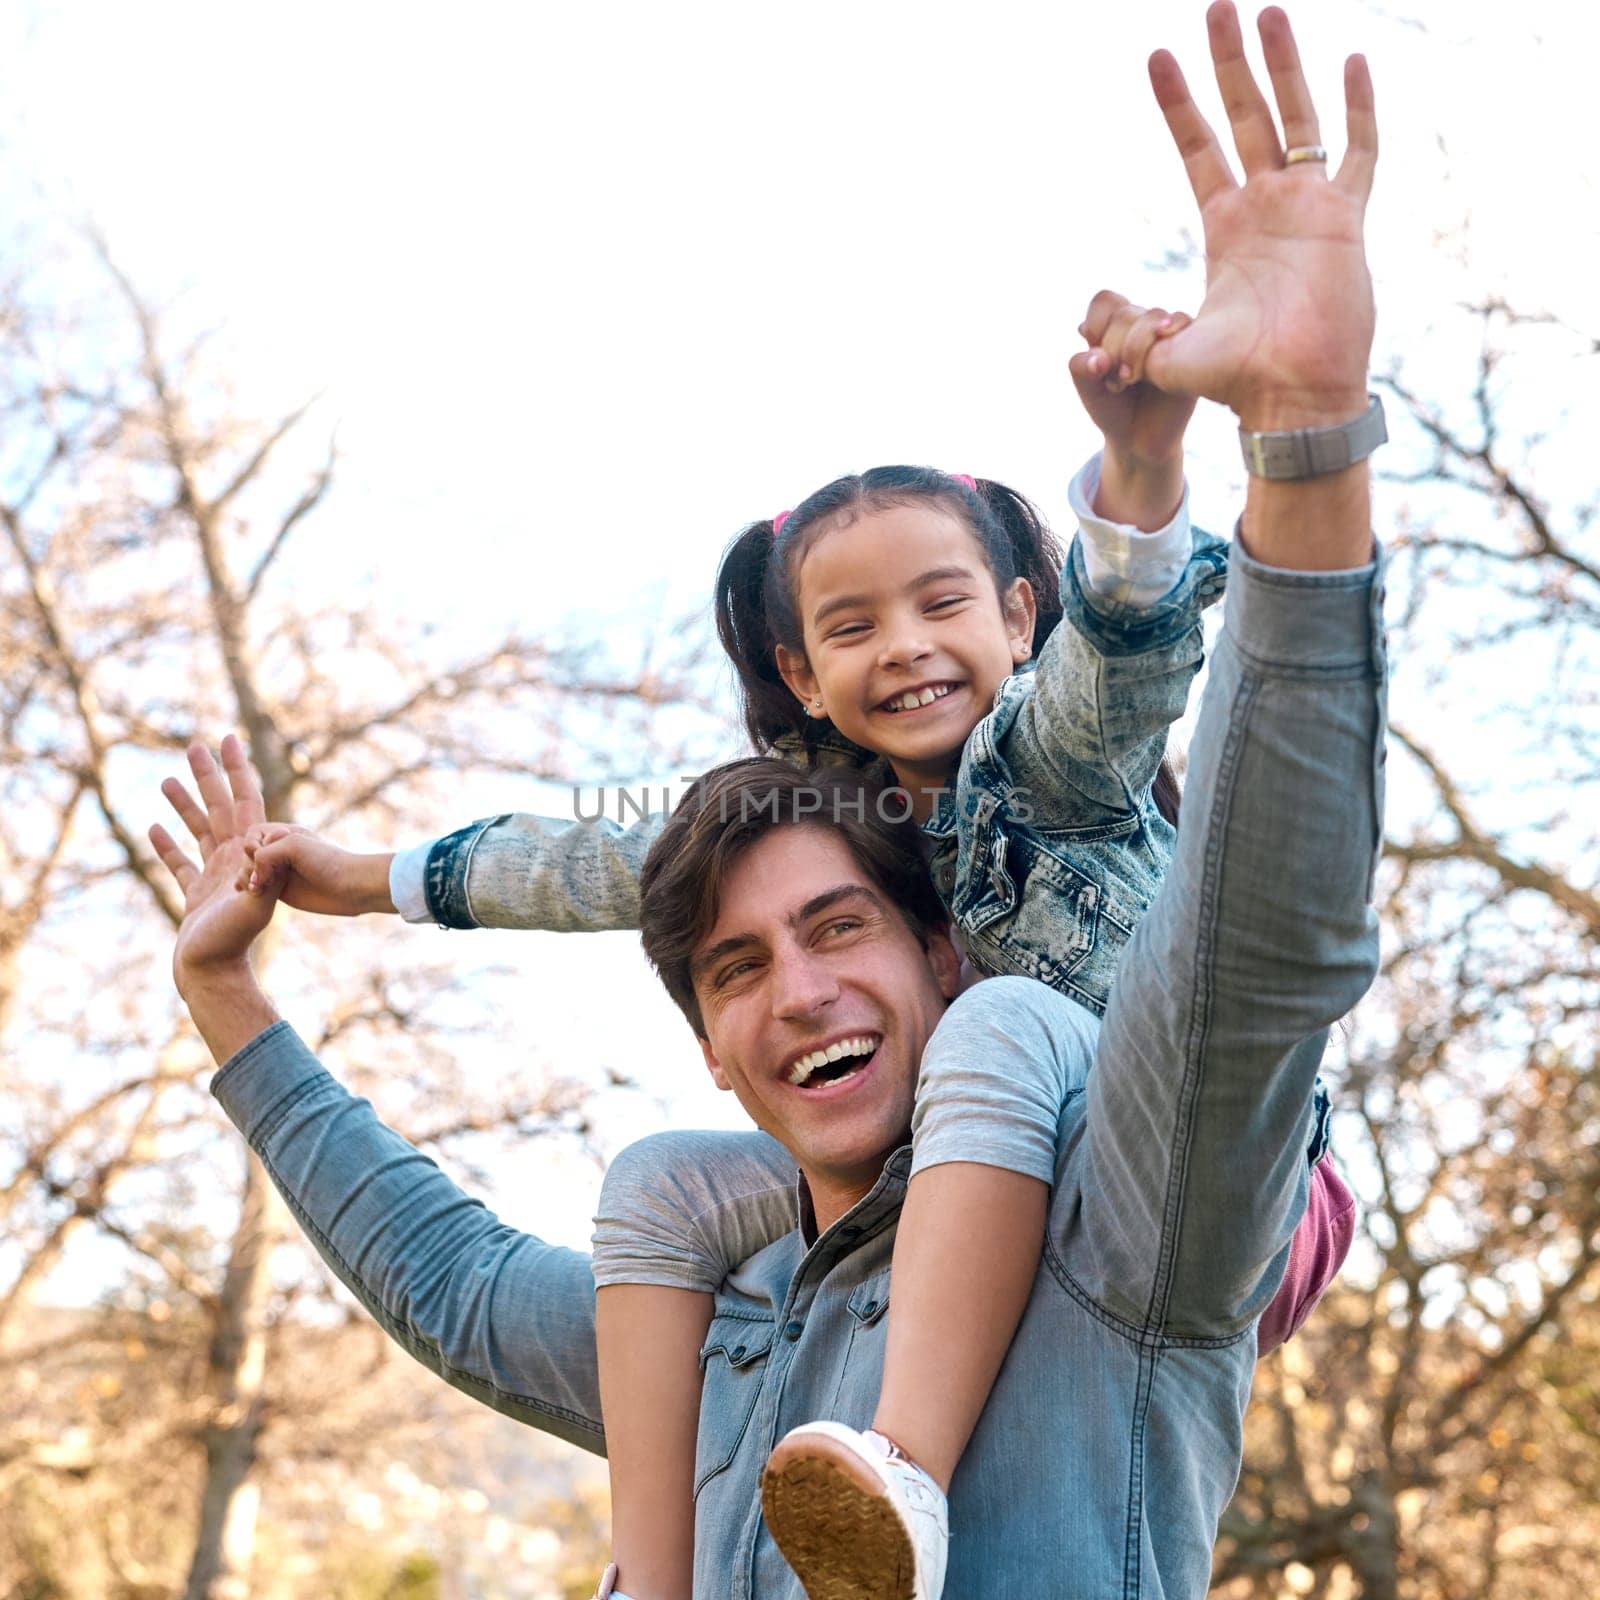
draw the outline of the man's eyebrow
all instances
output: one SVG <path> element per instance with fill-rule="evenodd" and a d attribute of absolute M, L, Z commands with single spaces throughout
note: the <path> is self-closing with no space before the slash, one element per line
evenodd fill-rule
<path fill-rule="evenodd" d="M 853 900 L 864 901 L 879 911 L 883 910 L 883 900 L 865 885 L 850 883 L 824 890 L 803 904 L 788 919 L 790 926 L 795 926 L 834 906 Z M 748 932 L 729 936 L 690 960 L 690 980 L 697 978 L 728 957 L 751 948 L 759 948 L 763 942 L 755 933 Z"/>
<path fill-rule="evenodd" d="M 975 575 L 971 569 L 962 565 L 948 565 L 926 570 L 904 586 L 908 592 L 935 582 L 958 579 L 975 580 Z M 869 596 L 853 594 L 836 597 L 821 605 L 812 616 L 812 626 L 817 626 L 836 613 L 866 604 Z"/>
<path fill-rule="evenodd" d="M 833 906 L 852 899 L 864 900 L 876 909 L 882 910 L 883 903 L 880 897 L 865 885 L 849 883 L 824 891 L 805 903 L 789 920 L 791 926 L 804 921 Z"/>

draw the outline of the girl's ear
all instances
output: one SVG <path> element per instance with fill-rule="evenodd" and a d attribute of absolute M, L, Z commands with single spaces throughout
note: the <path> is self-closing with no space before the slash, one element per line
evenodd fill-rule
<path fill-rule="evenodd" d="M 784 682 L 800 702 L 809 715 L 818 716 L 822 714 L 819 691 L 816 677 L 803 653 L 778 645 L 775 649 L 776 663 Z"/>
<path fill-rule="evenodd" d="M 1002 598 L 1002 610 L 1014 663 L 1020 665 L 1032 657 L 1034 632 L 1037 618 L 1037 604 L 1032 586 L 1027 579 L 1017 578 Z"/>

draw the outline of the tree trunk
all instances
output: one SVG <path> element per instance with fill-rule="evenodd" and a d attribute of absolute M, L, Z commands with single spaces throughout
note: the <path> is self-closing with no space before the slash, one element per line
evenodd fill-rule
<path fill-rule="evenodd" d="M 260 1487 L 252 1481 L 262 1420 L 262 1399 L 266 1365 L 266 1302 L 269 1291 L 268 1266 L 282 1206 L 258 1158 L 250 1152 L 238 1225 L 232 1244 L 207 1365 L 208 1413 L 204 1431 L 206 1475 L 195 1547 L 183 1600 L 246 1600 Z"/>
<path fill-rule="evenodd" d="M 1391 1493 L 1383 1482 L 1369 1476 L 1357 1486 L 1352 1502 L 1359 1508 L 1354 1520 L 1354 1531 L 1346 1537 L 1345 1548 L 1359 1584 L 1361 1600 L 1399 1600 L 1399 1566 L 1400 1544 L 1399 1520 Z M 1366 1520 L 1362 1524 L 1358 1518 L 1363 1514 Z"/>

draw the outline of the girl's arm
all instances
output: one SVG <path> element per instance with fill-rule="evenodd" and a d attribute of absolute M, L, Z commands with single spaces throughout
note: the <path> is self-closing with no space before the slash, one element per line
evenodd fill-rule
<path fill-rule="evenodd" d="M 1038 652 L 1037 687 L 1004 740 L 1017 787 L 1049 799 L 1043 827 L 1081 826 L 1137 812 L 1161 762 L 1168 728 L 1185 710 L 1191 683 L 1203 657 L 1199 612 L 1221 594 L 1227 547 L 1190 529 L 1183 472 L 1182 441 L 1195 404 L 1193 395 L 1163 392 L 1141 377 L 1151 349 L 1189 326 L 1188 316 L 1137 306 L 1109 290 L 1096 295 L 1079 329 L 1087 344 L 1069 363 L 1078 398 L 1105 441 L 1104 451 L 1075 478 L 1070 497 L 1080 527 L 1060 582 L 1064 618 Z"/>
<path fill-rule="evenodd" d="M 260 887 L 275 886 L 287 904 L 306 911 L 337 915 L 398 911 L 407 920 L 459 928 L 494 927 L 575 932 L 638 928 L 638 882 L 645 855 L 664 823 L 666 811 L 659 808 L 625 828 L 605 818 L 552 819 L 526 814 L 506 814 L 479 822 L 396 855 L 351 853 L 304 829 L 274 822 L 258 829 L 246 843 Z"/>
<path fill-rule="evenodd" d="M 481 821 L 397 857 L 390 874 L 395 903 L 410 921 L 428 920 L 452 928 L 492 927 L 574 932 L 639 928 L 639 879 L 645 857 L 671 811 L 663 793 L 659 807 L 626 827 L 605 817 L 546 818 L 529 814 L 507 814 Z"/>
<path fill-rule="evenodd" d="M 1035 691 L 1022 706 L 1003 746 L 1016 785 L 1034 796 L 1060 796 L 1050 815 L 1036 815 L 1043 828 L 1087 825 L 1110 814 L 1125 815 L 1139 811 L 1165 752 L 1168 728 L 1185 712 L 1192 683 L 1205 656 L 1201 614 L 1222 595 L 1227 571 L 1227 545 L 1210 535 L 1191 529 L 1184 563 L 1174 587 L 1150 604 L 1141 604 L 1137 572 L 1115 574 L 1103 556 L 1095 562 L 1087 555 L 1084 532 L 1075 540 L 1061 577 L 1062 620 L 1038 654 Z M 1110 598 L 1103 589 L 1133 588 L 1134 599 Z"/>

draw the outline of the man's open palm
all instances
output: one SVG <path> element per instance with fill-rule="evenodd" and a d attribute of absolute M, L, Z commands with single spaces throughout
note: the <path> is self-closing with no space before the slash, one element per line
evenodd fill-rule
<path fill-rule="evenodd" d="M 178 779 L 166 779 L 161 788 L 194 839 L 202 858 L 199 866 L 185 854 L 165 828 L 155 824 L 148 834 L 159 856 L 185 896 L 185 912 L 174 953 L 174 975 L 193 974 L 238 965 L 246 960 L 251 944 L 270 922 L 276 906 L 276 895 L 270 891 L 255 893 L 236 887 L 241 868 L 249 866 L 243 845 L 245 833 L 265 819 L 261 790 L 239 739 L 231 734 L 221 742 L 222 770 L 204 744 L 191 745 L 187 756 L 202 800 L 198 803 Z"/>
<path fill-rule="evenodd" d="M 1285 149 L 1319 147 L 1321 133 L 1287 17 L 1275 6 L 1261 13 L 1259 34 L 1284 130 L 1281 142 L 1271 110 L 1248 65 L 1235 7 L 1225 1 L 1212 6 L 1207 19 L 1215 71 L 1245 180 L 1237 182 L 1216 136 L 1195 105 L 1177 61 L 1163 50 L 1150 58 L 1150 79 L 1199 203 L 1206 245 L 1207 285 L 1203 305 L 1190 326 L 1153 346 L 1148 376 L 1164 390 L 1199 394 L 1233 408 L 1247 426 L 1292 426 L 1296 407 L 1315 413 L 1329 400 L 1364 399 L 1375 313 L 1361 230 L 1378 152 L 1372 83 L 1363 57 L 1351 56 L 1344 71 L 1348 149 L 1336 176 L 1316 159 L 1286 165 Z"/>

